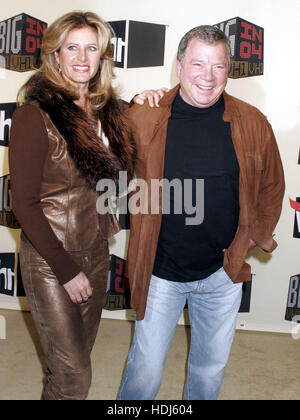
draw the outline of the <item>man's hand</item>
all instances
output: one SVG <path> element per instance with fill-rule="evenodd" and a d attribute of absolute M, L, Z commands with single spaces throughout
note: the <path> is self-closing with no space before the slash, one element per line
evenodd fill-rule
<path fill-rule="evenodd" d="M 93 290 L 92 289 L 89 281 L 85 274 L 81 271 L 78 275 L 71 280 L 65 284 L 63 286 L 68 294 L 70 298 L 73 303 L 79 303 L 86 302 L 92 295 Z"/>
<path fill-rule="evenodd" d="M 135 96 L 133 100 L 135 104 L 143 105 L 146 100 L 148 100 L 149 104 L 150 107 L 154 107 L 154 105 L 159 108 L 159 102 L 166 92 L 170 91 L 169 90 L 168 88 L 160 88 L 162 89 L 154 90 L 146 90 L 141 93 L 141 94 Z"/>

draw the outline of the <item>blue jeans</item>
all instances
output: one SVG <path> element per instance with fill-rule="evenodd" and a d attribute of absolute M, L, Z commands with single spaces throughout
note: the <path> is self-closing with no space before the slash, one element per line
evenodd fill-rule
<path fill-rule="evenodd" d="M 242 283 L 234 284 L 222 268 L 205 279 L 186 283 L 171 282 L 152 275 L 147 301 L 145 319 L 136 321 L 134 335 L 118 397 L 119 400 L 154 400 L 159 389 L 168 352 L 177 324 L 187 299 L 191 329 L 191 341 L 188 364 L 188 369 L 184 393 L 184 400 L 213 400 L 217 399 L 224 374 L 236 328 L 236 320 L 242 297 Z"/>

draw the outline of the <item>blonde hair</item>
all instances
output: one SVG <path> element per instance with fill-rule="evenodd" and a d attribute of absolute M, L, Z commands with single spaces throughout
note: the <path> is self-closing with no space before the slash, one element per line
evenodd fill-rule
<path fill-rule="evenodd" d="M 112 81 L 114 77 L 113 66 L 113 51 L 111 41 L 114 33 L 110 25 L 102 20 L 97 14 L 90 12 L 73 11 L 60 17 L 47 28 L 43 35 L 41 51 L 41 66 L 37 71 L 50 81 L 55 86 L 62 89 L 74 99 L 78 99 L 79 96 L 76 87 L 67 82 L 62 76 L 59 70 L 55 57 L 55 52 L 59 51 L 71 30 L 87 27 L 91 27 L 97 31 L 101 57 L 98 71 L 89 84 L 89 97 L 91 106 L 94 110 L 103 108 L 114 93 L 112 85 Z M 27 92 L 30 86 L 30 79 L 20 90 L 18 97 L 18 103 L 21 104 L 25 102 Z"/>

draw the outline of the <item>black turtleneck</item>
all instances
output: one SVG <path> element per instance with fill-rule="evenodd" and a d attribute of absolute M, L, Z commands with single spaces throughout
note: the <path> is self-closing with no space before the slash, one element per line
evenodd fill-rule
<path fill-rule="evenodd" d="M 239 208 L 238 196 L 239 184 L 239 167 L 232 141 L 229 123 L 225 122 L 222 118 L 225 108 L 223 95 L 214 106 L 207 108 L 198 108 L 185 103 L 178 92 L 172 106 L 172 113 L 168 123 L 165 157 L 164 178 L 168 180 L 179 179 L 183 185 L 185 179 L 191 179 L 193 186 L 193 205 L 197 205 L 199 209 L 203 204 L 203 197 L 196 195 L 196 179 L 204 179 L 204 218 L 202 223 L 198 225 L 187 225 L 185 219 L 193 216 L 184 212 L 184 199 L 182 198 L 183 214 L 174 214 L 174 192 L 171 187 L 171 197 L 170 214 L 163 214 L 162 223 L 153 273 L 157 276 L 171 281 L 184 282 L 199 280 L 211 275 L 221 267 L 223 262 L 223 249 L 228 248 L 234 237 L 238 226 Z"/>

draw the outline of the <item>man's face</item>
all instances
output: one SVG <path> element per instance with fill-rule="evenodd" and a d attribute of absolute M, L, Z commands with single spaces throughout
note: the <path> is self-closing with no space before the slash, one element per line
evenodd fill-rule
<path fill-rule="evenodd" d="M 227 83 L 229 67 L 226 45 L 222 42 L 214 44 L 208 44 L 198 39 L 193 39 L 189 43 L 184 57 L 181 62 L 177 60 L 176 67 L 177 75 L 180 80 L 180 93 L 183 100 L 193 106 L 201 108 L 206 108 L 215 104 L 222 94 Z"/>

